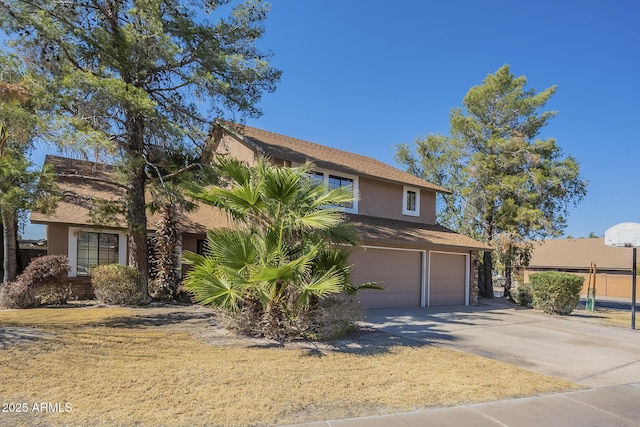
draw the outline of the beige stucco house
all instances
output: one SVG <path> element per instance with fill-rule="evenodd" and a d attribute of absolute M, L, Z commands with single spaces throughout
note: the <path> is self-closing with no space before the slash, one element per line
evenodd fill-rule
<path fill-rule="evenodd" d="M 214 150 L 218 154 L 231 155 L 252 165 L 263 155 L 276 164 L 291 168 L 310 160 L 314 165 L 314 176 L 330 187 L 343 186 L 354 192 L 354 202 L 341 208 L 360 233 L 363 246 L 352 254 L 354 284 L 374 281 L 384 285 L 384 291 L 364 291 L 358 296 L 365 307 L 416 307 L 472 304 L 477 302 L 478 293 L 476 264 L 479 251 L 492 249 L 486 245 L 436 224 L 436 194 L 447 190 L 369 157 L 246 126 L 235 126 L 227 130 Z M 46 224 L 50 253 L 68 254 L 72 263 L 71 277 L 86 277 L 89 265 L 105 262 L 127 263 L 124 224 L 109 229 L 92 227 L 81 197 L 64 198 L 55 212 L 47 215 L 32 213 L 31 222 Z M 46 161 L 54 166 L 60 175 L 60 187 L 73 189 L 73 193 L 106 198 L 113 197 L 120 191 L 109 179 L 110 166 L 49 156 Z M 209 206 L 202 206 L 197 212 L 186 215 L 183 242 L 183 250 L 198 251 L 206 229 L 229 225 L 225 215 Z M 103 182 L 79 178 L 84 175 L 103 178 Z M 154 219 L 150 218 L 148 226 L 154 229 Z"/>

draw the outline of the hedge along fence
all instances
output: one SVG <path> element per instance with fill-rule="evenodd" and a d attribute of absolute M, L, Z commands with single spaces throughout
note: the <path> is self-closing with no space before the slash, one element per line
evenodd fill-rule
<path fill-rule="evenodd" d="M 531 274 L 529 277 L 534 306 L 543 310 L 548 313 L 564 315 L 570 314 L 577 306 L 580 294 L 584 281 L 584 277 L 568 273 L 558 272 L 542 272 Z"/>

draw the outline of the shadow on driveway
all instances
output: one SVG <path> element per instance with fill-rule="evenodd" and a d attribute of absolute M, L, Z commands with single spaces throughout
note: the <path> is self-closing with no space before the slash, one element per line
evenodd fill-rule
<path fill-rule="evenodd" d="M 579 316 L 551 316 L 535 310 L 523 308 L 499 299 L 481 301 L 480 305 L 449 307 L 389 309 L 368 309 L 366 326 L 418 342 L 431 344 L 495 359 L 541 373 L 558 377 L 587 386 L 604 386 L 640 382 L 640 335 L 637 331 L 603 326 L 590 322 Z"/>

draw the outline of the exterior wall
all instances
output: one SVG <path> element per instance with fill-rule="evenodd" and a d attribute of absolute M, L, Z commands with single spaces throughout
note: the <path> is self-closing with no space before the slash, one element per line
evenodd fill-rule
<path fill-rule="evenodd" d="M 421 223 L 434 224 L 436 211 L 435 202 L 435 192 L 420 190 L 420 216 L 403 215 L 402 207 L 404 187 L 401 185 L 360 177 L 359 182 L 359 207 L 358 214 Z"/>
<path fill-rule="evenodd" d="M 48 224 L 46 232 L 47 242 L 47 255 L 64 255 L 69 256 L 68 250 L 69 232 L 69 226 L 64 224 Z M 69 282 L 71 289 L 71 300 L 78 300 L 91 299 L 95 297 L 89 277 L 69 277 Z"/>
<path fill-rule="evenodd" d="M 254 150 L 253 150 L 240 142 L 235 138 L 228 135 L 225 135 L 222 139 L 216 151 L 217 154 L 228 154 L 232 156 L 241 161 L 243 161 L 250 165 L 256 164 L 256 156 Z"/>
<path fill-rule="evenodd" d="M 597 273 L 595 286 L 596 290 L 596 300 L 598 296 L 626 298 L 631 298 L 632 294 L 632 274 L 622 272 L 620 273 Z M 569 273 L 578 275 L 585 278 L 581 294 L 582 296 L 586 296 L 589 285 L 589 273 L 580 271 L 577 272 L 571 271 Z M 544 271 L 542 270 L 537 271 L 528 269 L 524 271 L 524 282 L 529 284 L 529 276 L 534 273 Z M 557 271 L 555 270 L 543 270 L 546 271 Z"/>
<path fill-rule="evenodd" d="M 89 277 L 73 277 L 68 279 L 71 287 L 71 300 L 79 300 L 94 299 L 95 297 L 94 291 Z"/>
<path fill-rule="evenodd" d="M 469 276 L 469 305 L 477 305 L 479 296 L 478 267 L 476 265 L 479 258 L 479 251 L 470 251 L 471 258 Z"/>
<path fill-rule="evenodd" d="M 48 224 L 46 233 L 47 239 L 47 255 L 64 255 L 68 256 L 68 226 L 63 224 Z"/>

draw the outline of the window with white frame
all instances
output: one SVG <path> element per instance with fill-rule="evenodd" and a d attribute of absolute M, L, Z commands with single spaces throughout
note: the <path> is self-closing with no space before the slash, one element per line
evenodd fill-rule
<path fill-rule="evenodd" d="M 403 192 L 403 209 L 402 211 L 404 215 L 415 216 L 420 216 L 420 190 L 416 188 L 408 187 L 404 187 Z"/>
<path fill-rule="evenodd" d="M 69 277 L 85 276 L 89 276 L 91 268 L 97 265 L 118 263 L 121 264 L 126 264 L 126 236 L 124 232 L 115 231 L 105 232 L 87 229 L 69 228 L 69 256 L 71 267 Z"/>
<path fill-rule="evenodd" d="M 330 190 L 343 187 L 349 189 L 353 195 L 353 201 L 342 203 L 338 208 L 348 213 L 358 213 L 358 177 L 341 173 L 336 173 L 317 169 L 309 173 L 310 178 L 317 182 L 322 183 Z"/>

